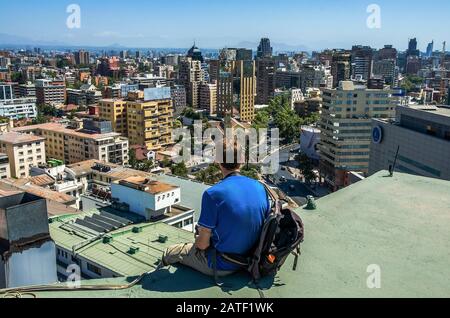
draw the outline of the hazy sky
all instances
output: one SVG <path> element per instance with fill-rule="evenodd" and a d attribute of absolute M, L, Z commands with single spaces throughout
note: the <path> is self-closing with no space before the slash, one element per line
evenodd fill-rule
<path fill-rule="evenodd" d="M 237 45 L 242 42 L 258 42 L 261 37 L 269 37 L 273 43 L 280 43 L 317 49 L 328 47 L 339 47 L 346 48 L 356 43 L 381 47 L 385 44 L 392 44 L 401 49 L 406 49 L 408 38 L 417 36 L 420 49 L 425 50 L 426 44 L 434 39 L 436 44 L 434 48 L 440 48 L 445 39 L 450 45 L 450 0 L 370 0 L 215 0 L 48 0 L 18 0 L 1 2 L 0 33 L 29 38 L 36 41 L 57 41 L 65 44 L 99 46 L 118 44 L 133 47 L 189 47 L 195 39 L 199 47 L 212 48 Z M 67 6 L 73 3 L 81 7 L 81 29 L 67 29 L 66 20 L 69 15 L 66 11 Z M 369 15 L 366 8 L 373 2 L 381 7 L 381 29 L 368 29 L 366 22 Z"/>

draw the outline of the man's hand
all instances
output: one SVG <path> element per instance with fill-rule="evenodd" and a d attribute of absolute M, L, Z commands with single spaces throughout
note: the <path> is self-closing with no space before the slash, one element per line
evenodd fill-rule
<path fill-rule="evenodd" d="M 208 248 L 210 245 L 210 241 L 212 233 L 213 232 L 209 229 L 199 226 L 198 229 L 198 235 L 196 239 L 195 246 L 197 249 L 204 250 L 208 249 Z"/>

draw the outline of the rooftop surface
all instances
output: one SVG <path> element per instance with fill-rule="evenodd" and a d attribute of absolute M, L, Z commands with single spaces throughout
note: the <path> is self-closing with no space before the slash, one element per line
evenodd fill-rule
<path fill-rule="evenodd" d="M 0 142 L 12 144 L 20 144 L 36 142 L 44 141 L 46 139 L 45 138 L 28 134 L 24 134 L 16 132 L 10 132 L 0 135 Z"/>
<path fill-rule="evenodd" d="M 130 177 L 116 182 L 119 184 L 126 187 L 130 187 L 139 189 L 153 195 L 170 191 L 176 189 L 177 187 L 163 182 L 142 177 Z"/>
<path fill-rule="evenodd" d="M 65 193 L 61 193 L 54 191 L 50 189 L 39 186 L 32 183 L 32 178 L 16 179 L 10 178 L 0 180 L 0 188 L 4 190 L 17 190 L 26 192 L 53 201 L 63 204 L 69 205 L 73 204 L 76 200 L 76 198 Z"/>
<path fill-rule="evenodd" d="M 297 272 L 292 270 L 293 257 L 289 258 L 279 274 L 274 279 L 266 278 L 259 285 L 266 297 L 450 297 L 450 286 L 447 281 L 450 276 L 450 234 L 448 230 L 450 223 L 450 182 L 397 173 L 391 179 L 386 171 L 382 171 L 367 179 L 317 201 L 317 210 L 308 211 L 301 208 L 297 210 L 304 222 L 306 234 Z M 185 298 L 200 297 L 222 298 L 226 297 L 259 298 L 258 292 L 250 283 L 249 277 L 244 274 L 238 274 L 222 279 L 227 287 L 220 288 L 215 286 L 210 278 L 183 267 L 171 267 L 146 276 L 142 283 L 128 289 L 112 291 L 62 292 L 38 292 L 37 297 L 130 297 L 181 297 Z M 368 267 L 373 264 L 378 265 L 381 271 L 381 289 L 371 289 L 367 287 Z M 182 235 L 183 231 L 168 227 L 170 244 L 192 240 L 192 234 Z M 123 284 L 134 279 L 130 277 L 107 280 L 88 281 L 84 284 Z M 150 227 L 144 231 L 150 240 L 167 227 L 158 225 L 156 234 Z M 127 234 L 120 239 L 125 239 Z"/>
<path fill-rule="evenodd" d="M 98 160 L 93 159 L 65 166 L 69 169 L 74 172 L 76 176 L 81 176 L 93 173 L 99 174 L 107 176 L 113 180 L 119 180 L 128 178 L 133 177 L 138 177 L 151 178 L 153 174 L 146 172 L 140 171 L 114 164 L 105 162 Z M 101 166 L 108 167 L 110 171 L 104 171 L 104 172 L 92 169 L 96 164 L 100 164 Z"/>
<path fill-rule="evenodd" d="M 80 129 L 76 130 L 67 128 L 63 125 L 58 123 L 46 123 L 42 124 L 14 128 L 14 132 L 25 132 L 39 129 L 42 130 L 51 131 L 55 133 L 60 133 L 77 137 L 91 139 L 101 139 L 120 136 L 120 134 L 114 132 L 102 134 L 98 133 L 89 133 L 84 130 Z"/>
<path fill-rule="evenodd" d="M 50 230 L 51 236 L 58 246 L 71 250 L 75 247 L 76 252 L 79 257 L 86 258 L 123 276 L 136 276 L 155 268 L 164 250 L 168 247 L 181 241 L 187 241 L 192 240 L 193 234 L 162 223 L 153 223 L 132 225 L 131 224 L 122 228 L 108 233 L 113 239 L 110 243 L 104 243 L 99 234 L 73 222 L 78 219 L 91 216 L 99 213 L 95 212 L 74 216 L 63 216 L 58 218 L 54 218 L 50 226 Z M 130 247 L 139 247 L 139 252 L 134 255 L 129 254 Z M 168 240 L 164 243 L 158 241 L 160 235 L 168 236 Z M 133 232 L 133 227 L 138 227 L 143 230 L 137 234 Z M 89 243 L 90 239 L 94 242 Z"/>

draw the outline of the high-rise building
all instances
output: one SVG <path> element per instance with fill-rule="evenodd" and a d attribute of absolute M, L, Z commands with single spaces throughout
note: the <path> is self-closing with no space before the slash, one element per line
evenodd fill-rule
<path fill-rule="evenodd" d="M 189 50 L 187 53 L 187 57 L 191 58 L 194 61 L 200 61 L 202 64 L 204 61 L 201 51 L 198 47 L 195 46 L 195 42 L 194 44 Z"/>
<path fill-rule="evenodd" d="M 163 87 L 161 88 L 149 88 L 144 90 L 144 99 L 139 99 L 127 101 L 127 114 L 128 136 L 131 145 L 145 145 L 148 150 L 157 150 L 172 143 L 173 115 L 173 107 L 170 89 L 169 87 Z"/>
<path fill-rule="evenodd" d="M 434 48 L 434 41 L 430 42 L 427 46 L 426 55 L 428 58 L 432 57 Z"/>
<path fill-rule="evenodd" d="M 373 75 L 376 76 L 381 76 L 384 80 L 384 81 L 387 85 L 391 85 L 393 87 L 397 87 L 398 85 L 398 80 L 399 70 L 396 64 L 396 60 L 390 59 L 384 59 L 382 60 L 378 60 L 374 62 L 373 69 Z"/>
<path fill-rule="evenodd" d="M 258 47 L 257 52 L 257 57 L 260 58 L 271 58 L 273 53 L 273 48 L 272 48 L 270 43 L 270 39 L 266 38 L 262 38 Z"/>
<path fill-rule="evenodd" d="M 414 55 L 410 55 L 407 57 L 406 68 L 406 74 L 412 75 L 416 75 L 419 71 L 421 67 L 421 61 L 419 57 Z"/>
<path fill-rule="evenodd" d="M 380 49 L 377 54 L 377 58 L 378 60 L 382 60 L 391 59 L 396 60 L 398 56 L 398 51 L 391 45 L 385 45 L 384 48 Z"/>
<path fill-rule="evenodd" d="M 127 59 L 128 57 L 128 52 L 127 50 L 123 50 L 119 53 L 121 54 L 119 55 L 121 59 Z"/>
<path fill-rule="evenodd" d="M 344 52 L 335 52 L 332 56 L 331 69 L 331 73 L 333 77 L 333 88 L 337 87 L 341 81 L 348 81 L 351 77 L 351 54 L 348 52 L 342 51 Z"/>
<path fill-rule="evenodd" d="M 219 60 L 210 60 L 209 63 L 209 72 L 210 82 L 213 83 L 217 82 L 219 77 L 220 69 L 221 65 L 221 61 Z"/>
<path fill-rule="evenodd" d="M 217 87 L 217 109 L 218 115 L 224 117 L 227 115 L 234 117 L 236 110 L 241 121 L 250 122 L 254 119 L 254 110 L 256 91 L 255 63 L 253 60 L 237 60 L 235 61 L 224 61 L 219 76 Z"/>
<path fill-rule="evenodd" d="M 209 83 L 203 82 L 200 86 L 200 108 L 206 111 L 208 114 L 213 115 L 211 114 L 216 114 L 217 110 L 217 83 Z"/>
<path fill-rule="evenodd" d="M 204 77 L 202 69 L 202 65 L 201 61 L 193 59 L 189 57 L 180 62 L 179 67 L 179 74 L 178 76 L 179 84 L 184 86 L 186 88 L 187 102 L 191 107 L 195 108 L 199 108 L 199 90 L 200 84 L 204 81 Z"/>
<path fill-rule="evenodd" d="M 417 56 L 417 58 L 420 54 L 420 52 L 417 48 L 417 39 L 415 38 L 409 40 L 407 54 L 409 56 Z"/>
<path fill-rule="evenodd" d="M 241 60 L 248 61 L 253 59 L 253 53 L 251 49 L 239 48 L 236 51 L 236 60 Z"/>
<path fill-rule="evenodd" d="M 174 113 L 174 117 L 180 115 L 187 105 L 186 88 L 182 85 L 175 85 L 171 86 L 171 94 L 173 105 Z"/>
<path fill-rule="evenodd" d="M 119 59 L 116 57 L 112 57 L 110 58 L 103 58 L 99 59 L 99 63 L 97 66 L 97 74 L 103 76 L 109 76 L 115 78 L 117 78 L 120 70 L 119 62 L 120 63 Z"/>
<path fill-rule="evenodd" d="M 219 60 L 224 61 L 232 61 L 236 60 L 237 50 L 236 48 L 225 48 L 221 50 L 219 56 Z"/>
<path fill-rule="evenodd" d="M 372 74 L 373 58 L 373 51 L 371 47 L 367 46 L 353 46 L 352 51 L 352 74 L 353 78 L 360 78 L 364 80 L 369 80 Z"/>
<path fill-rule="evenodd" d="M 98 102 L 99 110 L 99 118 L 102 120 L 111 122 L 113 131 L 120 134 L 125 137 L 128 135 L 127 122 L 127 112 L 126 101 L 122 99 L 103 99 Z"/>
<path fill-rule="evenodd" d="M 64 104 L 66 100 L 66 87 L 64 81 L 56 80 L 38 79 L 40 80 L 36 80 L 36 96 L 38 104 Z"/>
<path fill-rule="evenodd" d="M 273 98 L 275 89 L 275 62 L 270 58 L 258 58 L 256 61 L 257 94 L 256 101 L 257 104 L 268 104 L 271 98 Z"/>
<path fill-rule="evenodd" d="M 79 51 L 74 53 L 75 63 L 77 65 L 89 65 L 90 63 L 90 53 L 86 51 L 82 50 Z"/>
<path fill-rule="evenodd" d="M 350 81 L 342 81 L 337 89 L 324 89 L 322 111 L 320 122 L 321 136 L 321 141 L 319 148 L 321 158 L 320 163 L 320 173 L 332 189 L 337 190 L 343 187 L 345 174 L 350 171 L 356 171 L 366 174 L 368 173 L 371 132 L 371 118 L 395 118 L 395 102 L 394 91 L 390 89 L 367 89 L 365 85 L 357 85 Z"/>

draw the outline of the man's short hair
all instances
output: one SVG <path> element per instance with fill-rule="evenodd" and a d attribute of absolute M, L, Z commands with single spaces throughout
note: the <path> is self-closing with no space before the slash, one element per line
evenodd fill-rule
<path fill-rule="evenodd" d="M 224 168 L 231 171 L 240 169 L 243 162 L 243 158 L 242 153 L 243 153 L 242 148 L 234 138 L 230 140 L 226 138 L 223 138 L 223 158 L 221 163 L 220 161 L 220 165 Z"/>

